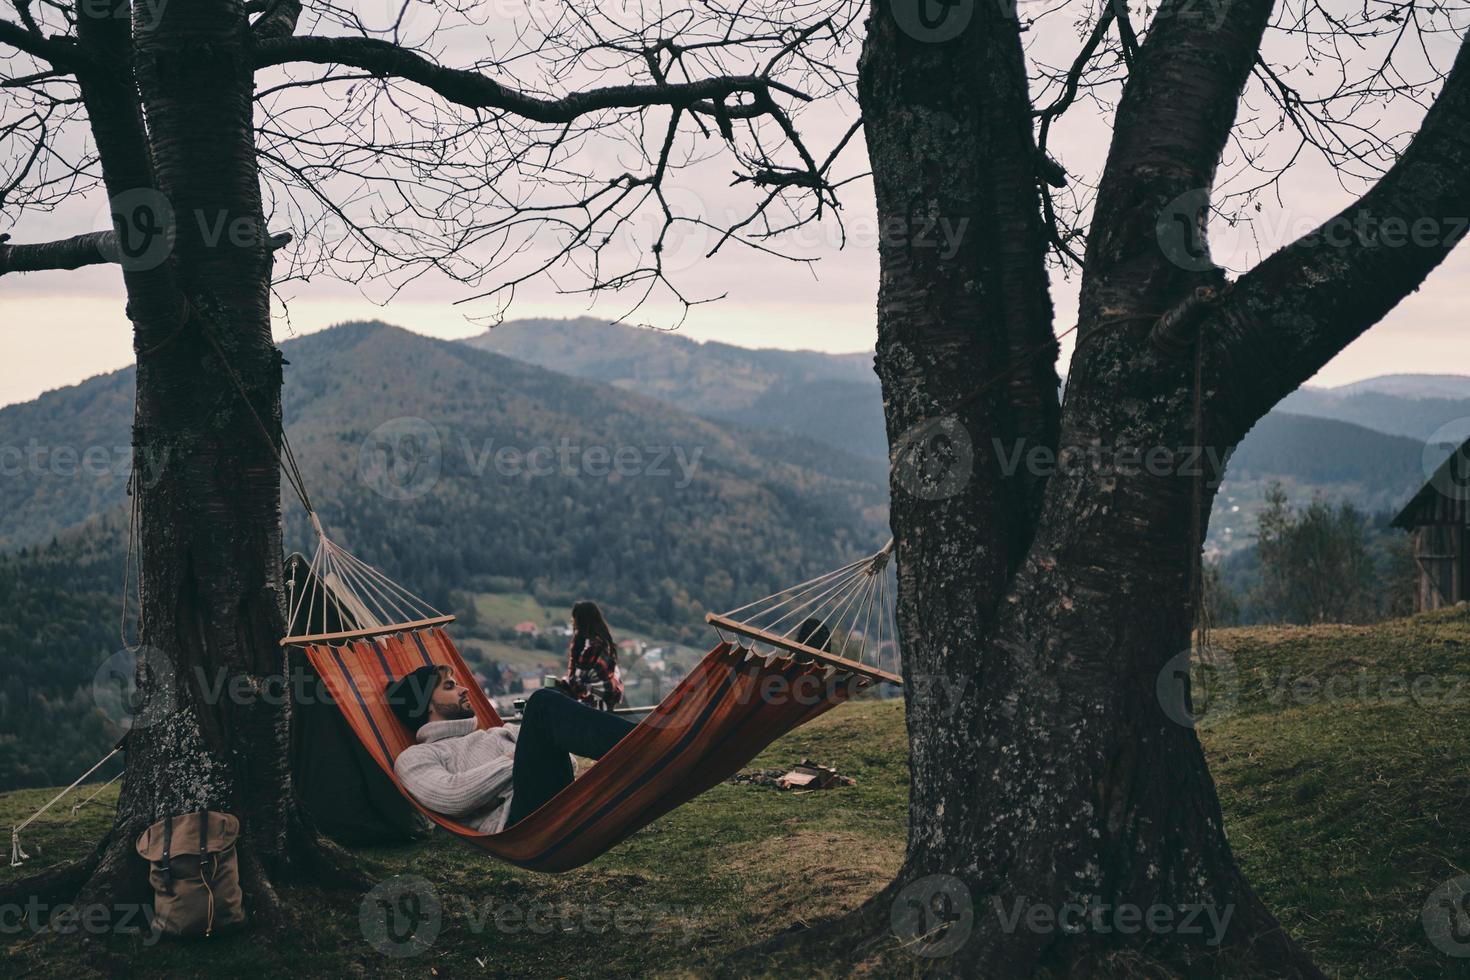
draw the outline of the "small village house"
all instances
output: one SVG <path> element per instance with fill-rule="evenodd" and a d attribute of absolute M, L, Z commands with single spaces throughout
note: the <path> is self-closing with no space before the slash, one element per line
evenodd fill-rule
<path fill-rule="evenodd" d="M 1417 570 L 1415 611 L 1427 611 L 1446 607 L 1470 598 L 1470 523 L 1470 438 L 1451 454 L 1392 521 L 1392 526 L 1409 531 L 1413 534 L 1413 555 Z"/>

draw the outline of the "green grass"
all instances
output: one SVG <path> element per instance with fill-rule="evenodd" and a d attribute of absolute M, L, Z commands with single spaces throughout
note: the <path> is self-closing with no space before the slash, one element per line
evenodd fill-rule
<path fill-rule="evenodd" d="M 363 939 L 356 900 L 296 888 L 286 896 L 313 909 L 309 927 L 267 937 L 252 933 L 187 944 L 161 943 L 144 954 L 133 940 L 111 937 L 83 957 L 73 944 L 31 935 L 1 937 L 0 974 L 22 976 L 458 976 L 701 975 L 735 950 L 801 921 L 823 918 L 855 906 L 886 883 L 899 864 L 905 835 L 907 785 L 901 703 L 864 701 L 833 712 L 778 742 L 752 765 L 763 768 L 789 765 L 806 756 L 829 762 L 858 781 L 853 787 L 801 795 L 726 783 L 686 805 L 583 869 L 556 877 L 513 869 L 439 835 L 419 845 L 359 850 L 360 859 L 379 880 L 411 872 L 431 882 L 443 904 L 443 929 L 427 952 L 405 960 L 382 956 Z M 1374 626 L 1220 631 L 1215 638 L 1234 666 L 1234 683 L 1205 720 L 1203 738 L 1218 783 L 1231 843 L 1257 891 L 1330 976 L 1356 978 L 1470 976 L 1470 960 L 1452 960 L 1428 942 L 1418 918 L 1426 897 L 1439 883 L 1470 868 L 1470 681 L 1456 693 L 1457 678 L 1470 678 L 1470 616 L 1457 611 Z M 81 852 L 105 828 L 110 812 L 94 807 L 73 818 L 64 809 L 38 822 L 25 839 L 41 851 L 25 870 Z M 0 797 L 0 826 L 9 826 L 49 795 L 33 790 Z M 532 932 L 505 910 L 539 913 L 548 931 Z M 1333 677 L 1342 688 L 1327 698 L 1319 686 Z M 0 867 L 0 882 L 17 873 Z"/>
<path fill-rule="evenodd" d="M 145 975 L 433 976 L 570 976 L 585 973 L 592 956 L 598 975 L 633 976 L 695 960 L 761 936 L 771 923 L 855 906 L 896 871 L 903 848 L 907 780 L 895 764 L 904 751 L 899 701 L 861 703 L 829 714 L 785 738 L 752 764 L 759 767 L 790 766 L 806 755 L 824 760 L 857 780 L 856 787 L 797 796 L 761 787 L 724 784 L 666 817 L 582 870 L 558 876 L 521 871 L 465 848 L 443 834 L 409 847 L 362 849 L 357 853 L 379 880 L 410 871 L 432 882 L 443 904 L 443 931 L 425 955 L 402 960 L 383 957 L 364 941 L 356 902 L 293 888 L 286 895 L 313 908 L 311 929 L 268 938 L 247 934 L 185 944 L 164 942 L 141 954 L 136 939 L 106 938 L 102 954 L 77 959 L 73 945 L 50 937 L 1 937 L 0 974 L 15 976 L 106 976 L 128 963 Z M 110 811 L 92 808 L 73 818 L 65 810 L 43 817 L 26 836 L 41 852 L 23 871 L 81 853 L 105 829 Z M 10 826 L 49 797 L 45 790 L 0 795 L 0 826 Z M 507 905 L 559 927 L 539 934 L 496 914 Z M 562 933 L 557 909 L 567 908 L 574 932 Z M 17 874 L 4 866 L 0 883 Z"/>
<path fill-rule="evenodd" d="M 550 651 L 520 646 L 502 641 L 473 637 L 466 637 L 458 640 L 458 647 L 472 665 L 483 666 L 491 662 L 508 665 L 519 670 L 529 670 L 539 665 L 549 665 L 553 673 L 563 665 L 564 655 L 557 651 Z"/>
<path fill-rule="evenodd" d="M 526 621 L 534 622 L 542 629 L 561 623 L 562 619 L 554 619 L 552 610 L 545 607 L 533 596 L 527 593 L 478 593 L 474 598 L 477 616 L 481 625 L 493 628 L 509 628 Z"/>
<path fill-rule="evenodd" d="M 1230 840 L 1252 884 L 1287 927 L 1302 940 L 1329 974 L 1357 977 L 1470 976 L 1470 959 L 1451 959 L 1428 943 L 1419 917 L 1427 896 L 1442 882 L 1470 871 L 1470 620 L 1464 611 L 1449 611 L 1367 627 L 1257 628 L 1222 631 L 1219 642 L 1234 662 L 1239 692 L 1218 718 L 1206 713 L 1203 739 L 1218 786 Z"/>

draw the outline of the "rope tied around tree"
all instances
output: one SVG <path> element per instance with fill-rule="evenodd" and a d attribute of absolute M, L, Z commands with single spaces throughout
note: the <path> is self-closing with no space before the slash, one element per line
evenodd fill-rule
<path fill-rule="evenodd" d="M 1199 454 L 1192 480 L 1191 493 L 1190 568 L 1191 572 L 1190 599 L 1195 617 L 1196 652 L 1203 656 L 1207 652 L 1210 626 L 1209 615 L 1204 593 L 1204 524 L 1203 475 L 1205 454 L 1203 450 L 1203 382 L 1204 334 L 1204 316 L 1197 316 L 1195 324 L 1192 395 L 1192 421 L 1194 448 Z"/>
<path fill-rule="evenodd" d="M 243 381 L 226 354 L 212 325 L 194 306 L 187 315 L 198 322 L 201 332 L 214 351 L 258 429 L 266 441 L 277 460 L 289 484 L 311 519 L 315 530 L 321 534 L 321 524 L 318 520 L 297 460 L 282 424 L 275 433 L 266 425 L 249 396 Z M 279 357 L 279 348 L 273 348 Z"/>

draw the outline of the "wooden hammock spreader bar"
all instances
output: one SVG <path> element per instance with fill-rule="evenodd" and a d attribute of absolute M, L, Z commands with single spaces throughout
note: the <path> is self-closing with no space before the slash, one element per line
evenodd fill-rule
<path fill-rule="evenodd" d="M 284 637 L 280 642 L 280 646 L 312 644 L 381 636 L 445 625 L 454 621 L 456 617 L 451 614 L 376 627 L 336 632 Z"/>
<path fill-rule="evenodd" d="M 843 671 L 859 674 L 874 680 L 878 680 L 901 686 L 903 682 L 898 675 L 826 652 L 778 635 L 736 621 L 715 613 L 708 613 L 705 618 L 707 623 L 721 629 L 795 653 L 806 655 L 822 663 Z"/>

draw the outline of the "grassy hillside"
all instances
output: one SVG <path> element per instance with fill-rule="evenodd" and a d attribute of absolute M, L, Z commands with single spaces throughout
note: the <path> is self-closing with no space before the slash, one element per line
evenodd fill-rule
<path fill-rule="evenodd" d="M 1449 958 L 1427 942 L 1419 915 L 1432 889 L 1470 868 L 1470 615 L 1463 608 L 1365 627 L 1257 627 L 1221 632 L 1219 639 L 1235 664 L 1238 683 L 1218 709 L 1205 714 L 1204 740 L 1220 790 L 1231 842 L 1259 893 L 1332 974 L 1343 976 L 1470 976 L 1470 960 Z"/>
<path fill-rule="evenodd" d="M 417 873 L 430 883 L 441 903 L 443 929 L 428 950 L 412 958 L 383 957 L 364 941 L 356 901 L 296 891 L 292 897 L 313 903 L 310 927 L 270 937 L 223 937 L 202 945 L 162 944 L 150 951 L 114 937 L 84 959 L 72 946 L 28 935 L 7 937 L 0 963 L 9 975 L 58 976 L 296 975 L 301 976 L 564 976 L 584 974 L 593 958 L 598 976 L 700 975 L 729 960 L 734 951 L 800 921 L 810 921 L 852 907 L 885 883 L 899 863 L 904 839 L 906 777 L 900 704 L 866 701 L 834 712 L 777 743 L 754 764 L 783 767 L 807 756 L 830 762 L 858 780 L 855 787 L 800 795 L 726 783 L 667 817 L 583 870 L 556 877 L 505 867 L 440 836 L 415 847 L 360 852 L 378 877 Z M 1449 958 L 1427 940 L 1419 916 L 1433 888 L 1470 867 L 1470 693 L 1455 686 L 1470 677 L 1470 615 L 1461 609 L 1363 628 L 1254 628 L 1217 633 L 1236 678 L 1211 700 L 1202 725 L 1233 845 L 1261 895 L 1331 976 L 1356 978 L 1470 976 L 1470 960 Z M 34 866 L 82 852 L 106 824 L 106 810 L 45 819 L 28 838 L 43 849 Z M 922 965 L 894 943 L 874 952 L 873 975 L 911 972 Z M 0 796 L 0 825 L 8 825 L 46 797 L 40 790 Z M 811 975 L 820 964 L 768 964 L 775 972 Z M 530 913 L 546 931 L 525 926 Z"/>

